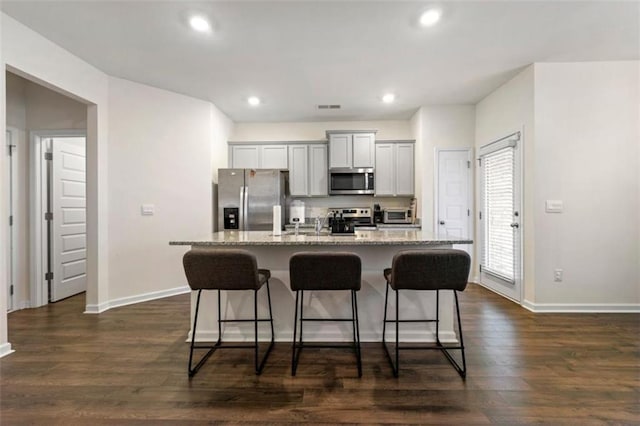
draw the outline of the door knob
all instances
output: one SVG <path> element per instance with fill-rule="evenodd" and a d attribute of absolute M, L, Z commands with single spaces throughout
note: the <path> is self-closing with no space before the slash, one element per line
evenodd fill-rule
<path fill-rule="evenodd" d="M 439 221 L 440 226 L 441 225 L 445 225 L 445 221 L 441 221 L 443 220 Z"/>
<path fill-rule="evenodd" d="M 512 223 L 509 225 L 513 228 L 519 228 L 519 224 L 517 223 Z"/>

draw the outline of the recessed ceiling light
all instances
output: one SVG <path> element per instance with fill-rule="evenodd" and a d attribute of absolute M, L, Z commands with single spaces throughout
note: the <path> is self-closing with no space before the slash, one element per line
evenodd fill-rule
<path fill-rule="evenodd" d="M 208 20 L 204 16 L 198 15 L 194 15 L 189 19 L 189 23 L 192 29 L 199 32 L 211 32 L 211 26 Z"/>
<path fill-rule="evenodd" d="M 382 101 L 385 103 L 390 103 L 394 102 L 395 98 L 395 95 L 392 93 L 387 93 L 382 97 Z"/>
<path fill-rule="evenodd" d="M 258 106 L 261 102 L 259 98 L 254 96 L 247 98 L 247 102 L 252 106 Z"/>
<path fill-rule="evenodd" d="M 441 11 L 436 9 L 429 9 L 423 13 L 420 17 L 420 25 L 427 27 L 435 25 L 439 21 L 441 17 Z"/>

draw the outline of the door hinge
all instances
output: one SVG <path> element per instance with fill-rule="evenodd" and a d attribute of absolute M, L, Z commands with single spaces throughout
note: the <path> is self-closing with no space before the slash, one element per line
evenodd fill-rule
<path fill-rule="evenodd" d="M 467 162 L 467 168 L 470 169 L 470 163 L 472 162 L 468 161 Z"/>
<path fill-rule="evenodd" d="M 52 152 L 45 152 L 44 156 L 45 160 L 53 160 L 53 156 Z"/>
<path fill-rule="evenodd" d="M 14 292 L 14 285 L 10 285 L 10 295 L 13 296 Z"/>
<path fill-rule="evenodd" d="M 47 272 L 45 275 L 45 280 L 53 280 L 53 272 Z"/>
<path fill-rule="evenodd" d="M 482 266 L 480 263 L 479 268 L 479 272 L 482 272 Z"/>
<path fill-rule="evenodd" d="M 480 210 L 479 215 L 479 219 L 482 220 L 482 213 Z"/>
<path fill-rule="evenodd" d="M 13 155 L 13 151 L 16 147 L 16 145 L 10 144 L 8 146 L 7 144 L 9 151 L 9 156 L 12 156 Z"/>
<path fill-rule="evenodd" d="M 53 213 L 51 212 L 46 212 L 44 217 L 46 221 L 50 221 L 53 220 Z"/>
<path fill-rule="evenodd" d="M 467 209 L 467 215 L 469 218 L 470 214 L 470 209 Z"/>
<path fill-rule="evenodd" d="M 476 159 L 478 160 L 478 166 L 481 167 L 481 158 Z"/>
<path fill-rule="evenodd" d="M 12 215 L 10 216 L 9 217 L 9 226 L 13 226 L 13 215 Z"/>

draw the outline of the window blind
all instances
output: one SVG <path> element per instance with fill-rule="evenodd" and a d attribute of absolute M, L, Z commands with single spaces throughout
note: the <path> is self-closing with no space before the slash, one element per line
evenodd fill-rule
<path fill-rule="evenodd" d="M 482 156 L 483 181 L 482 186 L 484 233 L 482 264 L 482 271 L 489 273 L 510 282 L 515 282 L 514 267 L 514 233 L 512 228 L 514 203 L 514 183 L 515 151 L 513 146 L 506 146 Z"/>

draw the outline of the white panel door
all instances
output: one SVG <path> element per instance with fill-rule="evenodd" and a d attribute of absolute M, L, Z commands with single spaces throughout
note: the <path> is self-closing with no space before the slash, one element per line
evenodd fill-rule
<path fill-rule="evenodd" d="M 471 189 L 470 184 L 470 152 L 466 150 L 439 150 L 438 155 L 438 206 L 437 229 L 440 234 L 445 233 L 454 237 L 469 238 L 470 207 L 469 202 Z"/>
<path fill-rule="evenodd" d="M 522 225 L 521 204 L 521 133 L 517 132 L 480 148 L 480 187 L 481 197 L 479 213 L 481 258 L 480 283 L 486 287 L 518 302 L 522 301 L 522 243 L 520 230 Z"/>
<path fill-rule="evenodd" d="M 327 196 L 328 194 L 327 145 L 309 145 L 309 195 L 314 196 Z"/>
<path fill-rule="evenodd" d="M 52 139 L 53 162 L 52 166 L 51 193 L 52 210 L 53 214 L 51 252 L 53 279 L 51 283 L 51 301 L 56 301 L 86 291 L 87 284 L 86 271 L 86 150 L 84 137 L 61 137 Z"/>

